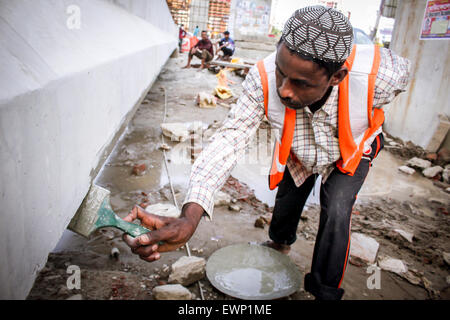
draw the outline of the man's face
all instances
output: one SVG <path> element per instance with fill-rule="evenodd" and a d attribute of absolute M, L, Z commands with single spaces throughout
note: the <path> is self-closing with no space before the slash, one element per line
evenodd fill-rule
<path fill-rule="evenodd" d="M 203 40 L 207 40 L 208 38 L 208 36 L 206 32 L 202 32 L 201 36 Z"/>
<path fill-rule="evenodd" d="M 229 38 L 229 34 L 224 34 L 224 37 L 227 41 Z"/>
<path fill-rule="evenodd" d="M 276 84 L 278 96 L 283 104 L 288 107 L 295 110 L 302 109 L 317 102 L 323 98 L 330 86 L 337 85 L 345 77 L 346 73 L 343 77 L 334 75 L 329 79 L 325 69 L 321 67 L 314 62 L 302 59 L 298 55 L 291 53 L 283 42 L 278 47 L 276 62 Z"/>

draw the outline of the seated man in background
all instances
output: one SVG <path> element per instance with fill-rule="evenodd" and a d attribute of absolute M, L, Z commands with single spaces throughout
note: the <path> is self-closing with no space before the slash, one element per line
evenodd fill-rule
<path fill-rule="evenodd" d="M 191 60 L 194 55 L 200 59 L 201 59 L 201 69 L 206 69 L 204 68 L 208 67 L 208 62 L 209 62 L 213 59 L 214 55 L 213 45 L 209 38 L 208 37 L 207 31 L 202 31 L 201 35 L 202 39 L 192 48 L 189 54 L 188 62 L 186 66 L 183 68 L 190 68 Z"/>
<path fill-rule="evenodd" d="M 224 38 L 222 38 L 218 44 L 219 44 L 218 52 L 219 50 L 223 52 L 223 55 L 222 60 L 229 61 L 231 60 L 231 56 L 233 56 L 235 49 L 235 45 L 234 41 L 230 37 L 230 32 L 225 30 L 224 34 Z"/>

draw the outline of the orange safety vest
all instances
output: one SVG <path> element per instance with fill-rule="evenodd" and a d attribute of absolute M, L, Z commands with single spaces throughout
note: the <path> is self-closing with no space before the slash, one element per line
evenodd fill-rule
<path fill-rule="evenodd" d="M 338 130 L 341 158 L 336 164 L 341 172 L 353 176 L 363 156 L 365 143 L 382 125 L 384 121 L 384 110 L 377 108 L 373 108 L 373 103 L 375 83 L 380 63 L 380 48 L 375 45 L 355 45 L 345 64 L 349 71 L 348 76 L 339 84 L 338 123 Z M 276 138 L 271 168 L 269 174 L 269 189 L 274 190 L 282 180 L 292 144 L 295 129 L 296 111 L 283 106 L 276 93 L 275 66 L 276 52 L 256 64 L 261 78 L 264 96 L 265 113 L 272 126 L 278 134 Z"/>

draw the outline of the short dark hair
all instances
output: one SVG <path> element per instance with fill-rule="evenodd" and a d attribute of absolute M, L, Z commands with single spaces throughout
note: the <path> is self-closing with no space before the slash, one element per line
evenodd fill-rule
<path fill-rule="evenodd" d="M 229 31 L 225 31 L 224 34 L 225 35 L 230 35 L 230 32 Z"/>
<path fill-rule="evenodd" d="M 287 46 L 286 46 L 291 53 L 296 55 L 305 60 L 310 61 L 311 61 L 317 64 L 322 68 L 324 68 L 329 79 L 330 77 L 342 67 L 345 63 L 345 61 L 343 62 L 327 62 L 313 57 L 309 55 L 292 50 Z M 282 36 L 279 42 L 278 41 L 277 47 L 279 47 L 284 41 Z"/>
<path fill-rule="evenodd" d="M 202 33 L 208 33 L 208 31 L 204 30 L 202 30 Z"/>

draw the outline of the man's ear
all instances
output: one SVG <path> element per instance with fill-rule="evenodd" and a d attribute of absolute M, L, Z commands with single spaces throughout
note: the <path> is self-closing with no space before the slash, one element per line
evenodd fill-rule
<path fill-rule="evenodd" d="M 345 66 L 342 67 L 342 68 L 337 71 L 332 75 L 330 85 L 332 86 L 336 86 L 340 84 L 340 82 L 342 82 L 348 74 L 348 68 Z"/>

